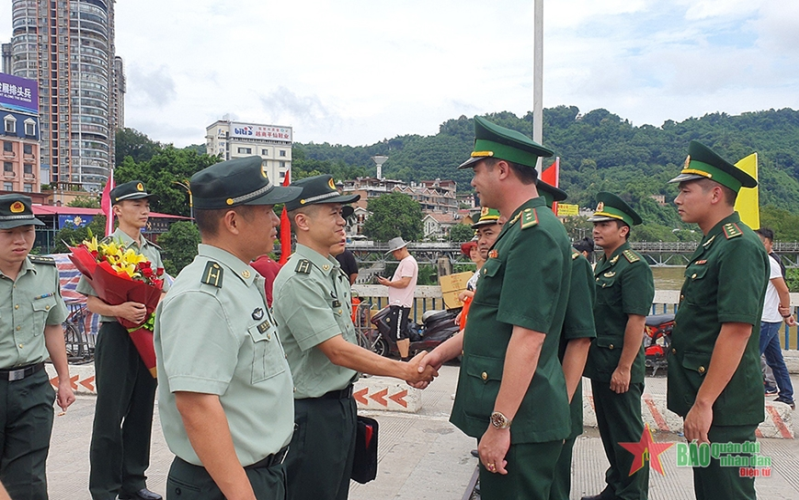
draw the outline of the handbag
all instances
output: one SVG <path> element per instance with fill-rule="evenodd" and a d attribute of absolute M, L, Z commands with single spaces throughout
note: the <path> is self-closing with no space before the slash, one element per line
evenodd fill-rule
<path fill-rule="evenodd" d="M 358 416 L 357 419 L 355 451 L 351 479 L 361 484 L 365 484 L 375 479 L 377 474 L 378 456 L 378 430 L 379 426 L 377 420 L 368 417 Z"/>

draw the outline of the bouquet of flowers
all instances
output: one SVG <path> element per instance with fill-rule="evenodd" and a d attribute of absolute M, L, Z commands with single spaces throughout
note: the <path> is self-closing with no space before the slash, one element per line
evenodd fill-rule
<path fill-rule="evenodd" d="M 117 305 L 130 301 L 137 302 L 145 305 L 146 309 L 145 321 L 140 324 L 133 323 L 123 318 L 117 318 L 120 324 L 127 329 L 135 347 L 152 376 L 156 379 L 156 365 L 153 341 L 154 311 L 160 299 L 164 282 L 164 268 L 153 269 L 150 261 L 118 241 L 100 242 L 90 234 L 90 240 L 84 241 L 76 247 L 68 246 L 71 252 L 70 259 L 86 279 L 100 298 L 110 305 Z"/>

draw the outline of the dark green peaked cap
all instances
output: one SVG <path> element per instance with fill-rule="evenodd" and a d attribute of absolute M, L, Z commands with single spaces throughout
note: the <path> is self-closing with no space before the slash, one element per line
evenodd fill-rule
<path fill-rule="evenodd" d="M 641 224 L 643 219 L 623 200 L 614 194 L 607 192 L 599 192 L 596 197 L 598 203 L 594 215 L 587 221 L 594 222 L 599 222 L 611 220 L 620 220 L 630 226 Z"/>
<path fill-rule="evenodd" d="M 147 193 L 143 182 L 139 180 L 136 180 L 118 185 L 110 191 L 110 197 L 113 205 L 126 200 L 146 199 L 154 199 L 158 198 L 154 195 Z"/>
<path fill-rule="evenodd" d="M 738 193 L 741 187 L 753 188 L 757 186 L 757 181 L 747 173 L 722 158 L 708 147 L 696 141 L 691 141 L 689 145 L 689 154 L 685 161 L 683 169 L 679 175 L 668 182 L 673 183 L 703 179 L 710 179 Z"/>
<path fill-rule="evenodd" d="M 34 217 L 32 209 L 32 201 L 30 197 L 17 194 L 10 194 L 6 195 L 0 195 L 0 229 L 10 229 L 22 226 L 32 225 L 39 226 L 45 226 L 43 222 Z"/>
<path fill-rule="evenodd" d="M 534 168 L 539 157 L 548 157 L 553 155 L 552 151 L 537 143 L 521 133 L 492 123 L 476 115 L 474 119 L 475 127 L 475 137 L 474 150 L 471 154 L 471 158 L 460 165 L 457 169 L 473 168 L 477 162 L 487 158 L 495 158 Z"/>
<path fill-rule="evenodd" d="M 271 183 L 262 167 L 262 159 L 258 156 L 237 158 L 212 165 L 196 173 L 191 177 L 190 184 L 195 208 L 202 210 L 213 210 L 229 208 L 241 205 L 274 205 L 278 203 L 284 203 L 293 199 L 299 194 L 300 190 L 296 188 L 279 186 Z"/>
<path fill-rule="evenodd" d="M 476 229 L 480 227 L 490 225 L 497 224 L 499 220 L 500 216 L 499 210 L 487 207 L 482 207 L 478 221 L 471 225 L 472 229 Z"/>
<path fill-rule="evenodd" d="M 545 201 L 550 210 L 553 206 L 554 202 L 564 201 L 567 197 L 566 192 L 558 188 L 538 179 L 536 184 L 539 194 Z"/>
<path fill-rule="evenodd" d="M 342 195 L 336 188 L 332 175 L 320 175 L 301 179 L 290 185 L 301 189 L 301 192 L 297 198 L 287 203 L 286 208 L 290 211 L 305 206 L 313 204 L 332 203 L 351 203 L 360 199 L 360 195 Z"/>

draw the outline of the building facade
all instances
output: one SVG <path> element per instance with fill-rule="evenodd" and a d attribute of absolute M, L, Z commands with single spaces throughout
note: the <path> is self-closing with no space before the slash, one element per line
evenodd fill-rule
<path fill-rule="evenodd" d="M 283 182 L 287 172 L 291 170 L 293 132 L 291 127 L 284 126 L 234 122 L 227 119 L 222 119 L 207 127 L 206 144 L 207 154 L 227 160 L 239 157 L 252 156 L 261 156 L 263 169 L 273 182 Z"/>
<path fill-rule="evenodd" d="M 40 169 L 39 128 L 38 113 L 37 82 L 31 80 L 0 73 L 0 118 L 2 122 L 0 132 L 2 136 L 2 187 L 2 191 L 11 191 L 31 193 L 41 192 L 40 184 L 49 182 L 49 178 L 43 178 Z"/>
<path fill-rule="evenodd" d="M 114 0 L 12 0 L 13 30 L 10 67 L 14 75 L 38 81 L 41 155 L 42 168 L 49 171 L 50 182 L 58 189 L 79 188 L 88 191 L 98 190 L 107 177 L 114 160 L 115 103 L 114 88 Z"/>
<path fill-rule="evenodd" d="M 114 118 L 115 130 L 120 130 L 125 128 L 124 115 L 124 96 L 126 92 L 126 80 L 123 59 L 119 56 L 115 56 L 114 61 L 114 108 Z"/>

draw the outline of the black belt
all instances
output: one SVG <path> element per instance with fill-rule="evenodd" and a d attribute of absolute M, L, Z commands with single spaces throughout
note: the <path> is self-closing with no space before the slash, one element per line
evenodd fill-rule
<path fill-rule="evenodd" d="M 353 385 L 351 384 L 345 388 L 341 390 L 337 390 L 331 391 L 317 398 L 311 398 L 314 399 L 348 399 L 352 397 L 353 393 Z"/>
<path fill-rule="evenodd" d="M 0 369 L 0 380 L 13 381 L 21 380 L 39 372 L 44 368 L 45 362 L 40 362 L 35 364 L 11 369 Z"/>
<path fill-rule="evenodd" d="M 275 466 L 283 463 L 287 454 L 289 450 L 289 446 L 287 445 L 276 453 L 268 456 L 262 460 L 254 464 L 245 467 L 245 469 L 252 469 L 267 468 Z"/>

